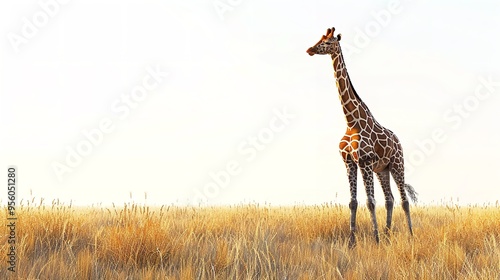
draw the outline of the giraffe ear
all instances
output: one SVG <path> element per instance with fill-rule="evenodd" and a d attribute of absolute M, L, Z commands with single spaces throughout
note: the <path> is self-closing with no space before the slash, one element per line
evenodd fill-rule
<path fill-rule="evenodd" d="M 341 40 L 341 36 L 340 32 L 337 36 L 337 41 L 340 41 Z"/>

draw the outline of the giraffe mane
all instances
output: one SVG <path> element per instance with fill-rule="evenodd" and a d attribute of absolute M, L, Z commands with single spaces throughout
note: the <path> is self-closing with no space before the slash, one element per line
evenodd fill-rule
<path fill-rule="evenodd" d="M 350 78 L 350 76 L 348 76 L 349 83 L 351 86 L 351 88 L 353 92 L 356 97 L 360 102 L 361 104 L 365 104 L 365 108 L 367 112 L 371 114 L 371 112 L 368 106 L 366 106 L 366 105 L 359 95 L 357 93 L 354 87 Z"/>

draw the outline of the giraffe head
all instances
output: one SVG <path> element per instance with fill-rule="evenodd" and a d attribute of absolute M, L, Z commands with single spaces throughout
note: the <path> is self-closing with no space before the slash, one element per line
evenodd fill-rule
<path fill-rule="evenodd" d="M 333 54 L 338 52 L 340 48 L 339 47 L 339 43 L 338 43 L 341 39 L 341 33 L 336 36 L 334 36 L 334 34 L 335 28 L 333 27 L 327 29 L 326 35 L 322 35 L 320 41 L 313 46 L 308 49 L 307 52 L 311 57 L 315 54 Z"/>

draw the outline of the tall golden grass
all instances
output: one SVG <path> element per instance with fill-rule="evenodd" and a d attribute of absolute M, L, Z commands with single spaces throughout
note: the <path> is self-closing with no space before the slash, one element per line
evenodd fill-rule
<path fill-rule="evenodd" d="M 390 236 L 382 235 L 379 246 L 374 242 L 368 211 L 362 207 L 358 210 L 358 244 L 353 250 L 347 247 L 349 210 L 346 206 L 335 205 L 280 207 L 249 205 L 226 207 L 183 207 L 167 206 L 156 208 L 134 204 L 117 207 L 80 208 L 53 203 L 52 206 L 24 206 L 18 209 L 17 234 L 17 272 L 7 272 L 7 231 L 2 231 L 0 239 L 1 256 L 0 275 L 9 279 L 500 279 L 500 208 L 496 206 L 479 207 L 431 206 L 412 207 L 415 236 L 410 238 L 401 207 L 395 208 L 394 226 Z M 384 225 L 385 209 L 378 208 L 379 225 Z M 6 214 L 3 210 L 2 218 L 6 221 Z"/>

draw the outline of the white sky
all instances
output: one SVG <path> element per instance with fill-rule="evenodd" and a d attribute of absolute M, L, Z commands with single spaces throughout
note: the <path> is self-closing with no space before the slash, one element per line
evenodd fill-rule
<path fill-rule="evenodd" d="M 392 1 L 307 1 L 104 1 L 5 1 L 0 4 L 0 126 L 0 166 L 18 165 L 20 199 L 43 198 L 48 202 L 55 198 L 76 204 L 111 203 L 135 202 L 152 204 L 199 203 L 200 194 L 210 198 L 203 201 L 212 204 L 233 204 L 251 202 L 278 204 L 349 203 L 349 190 L 344 165 L 338 153 L 338 142 L 345 130 L 345 122 L 338 98 L 330 56 L 307 56 L 306 49 L 316 43 L 328 27 L 334 26 L 343 35 L 341 43 L 353 84 L 379 122 L 395 132 L 403 143 L 408 169 L 407 182 L 413 185 L 423 203 L 438 203 L 452 199 L 461 203 L 494 203 L 500 198 L 498 130 L 500 95 L 500 22 L 498 1 Z M 55 163 L 67 166 L 68 149 L 75 150 L 87 141 L 82 131 L 96 130 L 103 121 L 112 124 L 112 131 L 103 134 L 102 141 L 90 146 L 92 150 L 59 179 L 53 167 Z M 152 84 L 150 71 L 168 72 L 168 77 L 159 77 L 160 83 L 132 105 L 123 102 L 145 79 Z M 210 172 L 220 174 L 229 165 L 228 186 L 215 188 Z M 360 176 L 358 180 L 358 198 L 361 203 L 367 199 Z M 379 205 L 383 205 L 383 196 L 377 180 L 375 193 Z M 284 122 L 275 113 L 284 110 L 294 116 Z M 488 91 L 480 79 L 494 82 Z M 436 129 L 442 135 L 429 144 Z M 399 195 L 392 181 L 394 195 L 399 203 Z M 52 3 L 45 8 L 38 3 Z M 0 197 L 5 204 L 7 193 Z M 423 150 L 418 143 L 426 143 Z"/>

